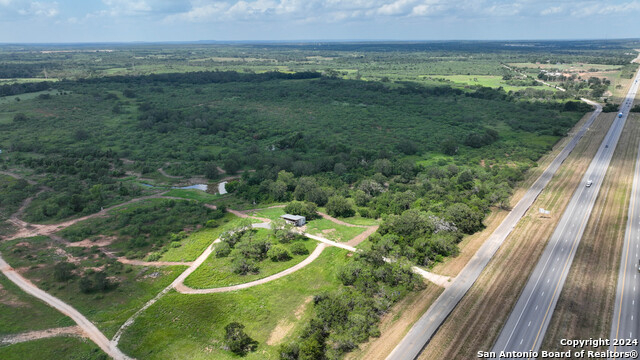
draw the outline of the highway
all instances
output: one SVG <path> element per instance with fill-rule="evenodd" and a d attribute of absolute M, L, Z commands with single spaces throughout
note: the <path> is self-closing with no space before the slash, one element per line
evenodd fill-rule
<path fill-rule="evenodd" d="M 638 343 L 640 295 L 640 278 L 639 269 L 640 247 L 640 150 L 639 148 L 636 161 L 625 234 L 625 239 L 622 252 L 617 285 L 615 305 L 610 335 L 610 339 L 636 340 L 636 342 L 625 343 L 621 346 L 611 343 L 609 350 L 616 352 L 626 352 L 634 350 L 640 350 Z M 626 98 L 625 103 L 628 107 L 632 107 L 639 82 L 636 76 L 635 88 Z"/>
<path fill-rule="evenodd" d="M 529 189 L 507 216 L 480 248 L 455 279 L 443 292 L 417 322 L 413 326 L 406 335 L 387 358 L 387 360 L 408 360 L 415 359 L 458 303 L 473 284 L 497 250 L 554 175 L 557 170 L 571 152 L 603 108 L 597 103 L 582 99 L 597 108 L 592 115 L 581 127 L 562 150 Z"/>
<path fill-rule="evenodd" d="M 501 351 L 514 351 L 518 352 L 538 351 L 553 313 L 596 199 L 617 143 L 626 121 L 631 103 L 625 99 L 620 110 L 622 117 L 616 117 L 595 156 L 576 190 L 546 247 L 498 338 L 492 350 L 499 355 Z M 638 86 L 639 72 L 630 88 L 627 99 L 635 97 Z M 590 180 L 592 185 L 586 186 Z"/>

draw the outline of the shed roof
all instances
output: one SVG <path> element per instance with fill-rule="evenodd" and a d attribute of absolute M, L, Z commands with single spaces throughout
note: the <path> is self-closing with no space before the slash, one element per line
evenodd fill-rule
<path fill-rule="evenodd" d="M 295 221 L 300 220 L 305 220 L 305 217 L 303 216 L 287 214 L 283 215 L 280 217 L 287 220 Z"/>

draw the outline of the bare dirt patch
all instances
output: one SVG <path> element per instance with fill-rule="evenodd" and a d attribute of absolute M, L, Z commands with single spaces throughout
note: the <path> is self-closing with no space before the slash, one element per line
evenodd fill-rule
<path fill-rule="evenodd" d="M 83 337 L 85 336 L 82 330 L 77 326 L 72 326 L 68 327 L 56 328 L 38 331 L 32 331 L 18 334 L 8 335 L 0 338 L 0 344 L 6 345 L 46 338 L 60 336 L 74 336 Z"/>
<path fill-rule="evenodd" d="M 271 333 L 266 343 L 271 346 L 281 343 L 284 338 L 288 335 L 295 326 L 295 322 L 288 321 L 288 319 L 282 319 L 277 325 Z M 312 297 L 308 297 L 294 312 L 294 316 L 296 317 L 296 320 L 300 320 L 306 309 L 308 304 L 312 301 Z"/>
<path fill-rule="evenodd" d="M 67 246 L 72 247 L 81 247 L 90 248 L 94 246 L 103 247 L 111 245 L 116 239 L 117 237 L 100 235 L 100 236 L 97 240 L 93 240 L 87 239 L 77 242 L 67 244 Z"/>

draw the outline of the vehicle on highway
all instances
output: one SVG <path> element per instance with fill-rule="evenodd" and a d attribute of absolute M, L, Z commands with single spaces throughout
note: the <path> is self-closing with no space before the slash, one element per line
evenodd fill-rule
<path fill-rule="evenodd" d="M 619 113 L 618 116 L 618 118 L 622 118 L 623 114 L 621 113 Z"/>
<path fill-rule="evenodd" d="M 640 260 L 639 258 L 638 265 L 638 270 L 640 273 Z"/>
<path fill-rule="evenodd" d="M 586 184 L 586 187 L 591 187 L 592 183 L 593 183 L 592 180 L 588 180 Z"/>
<path fill-rule="evenodd" d="M 605 148 L 608 148 L 608 143 L 606 146 L 605 144 Z"/>

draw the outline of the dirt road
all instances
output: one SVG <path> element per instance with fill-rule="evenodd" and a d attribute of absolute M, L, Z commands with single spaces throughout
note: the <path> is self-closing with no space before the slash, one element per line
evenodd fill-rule
<path fill-rule="evenodd" d="M 25 292 L 43 301 L 69 317 L 77 323 L 82 329 L 88 338 L 95 342 L 103 351 L 116 360 L 130 359 L 115 346 L 111 344 L 101 331 L 85 317 L 74 308 L 57 298 L 49 294 L 38 288 L 28 280 L 23 277 L 13 269 L 0 256 L 0 271 Z"/>

